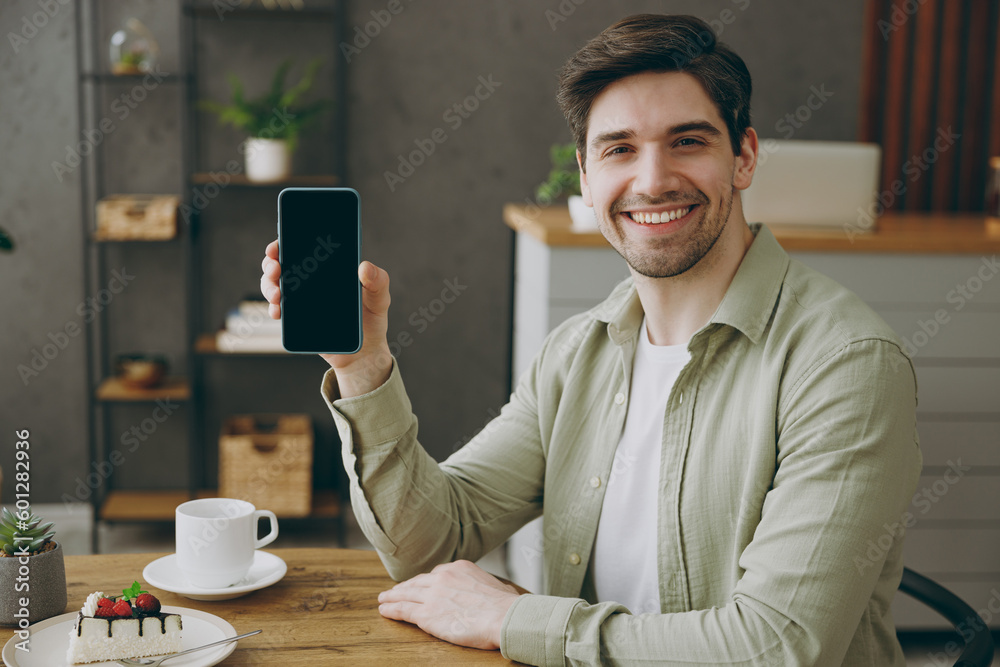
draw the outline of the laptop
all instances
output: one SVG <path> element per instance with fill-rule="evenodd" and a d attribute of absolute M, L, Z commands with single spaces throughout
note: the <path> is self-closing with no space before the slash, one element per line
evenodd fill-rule
<path fill-rule="evenodd" d="M 880 145 L 867 143 L 762 139 L 756 169 L 751 186 L 742 192 L 742 203 L 747 222 L 762 222 L 770 225 L 833 229 L 853 229 L 874 228 L 871 222 L 879 211 L 877 199 L 881 161 Z"/>

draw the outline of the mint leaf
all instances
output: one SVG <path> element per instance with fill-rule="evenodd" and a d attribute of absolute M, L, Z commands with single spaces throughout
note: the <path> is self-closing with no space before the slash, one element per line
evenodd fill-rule
<path fill-rule="evenodd" d="M 141 589 L 140 585 L 137 581 L 133 581 L 133 583 L 128 589 L 123 589 L 122 594 L 123 592 L 122 599 L 129 600 L 135 599 L 140 595 L 147 592 Z"/>

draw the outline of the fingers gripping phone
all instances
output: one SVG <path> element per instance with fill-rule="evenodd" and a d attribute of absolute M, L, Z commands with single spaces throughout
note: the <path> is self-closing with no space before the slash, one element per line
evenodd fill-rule
<path fill-rule="evenodd" d="M 350 188 L 286 188 L 278 194 L 278 242 L 280 275 L 282 345 L 288 352 L 299 353 L 353 354 L 360 350 L 362 343 L 361 285 L 358 276 L 358 267 L 361 261 L 360 198 L 358 192 Z"/>

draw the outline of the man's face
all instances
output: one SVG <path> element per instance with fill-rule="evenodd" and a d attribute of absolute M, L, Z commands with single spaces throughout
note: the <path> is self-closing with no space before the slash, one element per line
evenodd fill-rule
<path fill-rule="evenodd" d="M 744 139 L 742 155 L 734 157 L 726 125 L 698 80 L 688 74 L 676 72 L 652 72 L 629 76 L 606 87 L 592 103 L 587 136 L 586 173 L 581 172 L 581 184 L 585 203 L 593 206 L 603 234 L 636 272 L 649 277 L 659 278 L 680 275 L 698 263 L 710 251 L 726 227 L 733 205 L 734 189 L 748 188 L 756 160 L 757 138 L 752 128 Z"/>

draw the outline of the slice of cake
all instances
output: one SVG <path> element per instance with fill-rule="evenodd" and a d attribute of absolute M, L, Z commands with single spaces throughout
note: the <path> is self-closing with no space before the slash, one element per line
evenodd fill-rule
<path fill-rule="evenodd" d="M 67 659 L 71 663 L 87 663 L 166 654 L 180 651 L 182 626 L 180 614 L 161 613 L 161 604 L 153 595 L 141 590 L 137 581 L 131 587 L 123 590 L 122 597 L 109 597 L 98 591 L 89 595 L 71 631 Z"/>

